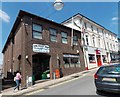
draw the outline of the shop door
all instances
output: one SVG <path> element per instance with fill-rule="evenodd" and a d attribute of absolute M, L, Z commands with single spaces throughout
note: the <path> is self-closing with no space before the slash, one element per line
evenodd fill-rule
<path fill-rule="evenodd" d="M 97 60 L 97 64 L 98 66 L 102 66 L 101 57 L 100 55 L 96 55 Z"/>
<path fill-rule="evenodd" d="M 35 64 L 34 61 L 33 62 L 33 76 L 35 81 L 38 80 L 42 80 L 44 76 L 44 79 L 46 79 L 46 77 L 45 76 L 47 76 L 42 74 L 45 73 L 45 72 L 50 70 L 49 67 L 49 63 L 50 57 L 46 55 L 37 55 L 32 58 L 34 59 L 32 60 L 36 60 Z"/>

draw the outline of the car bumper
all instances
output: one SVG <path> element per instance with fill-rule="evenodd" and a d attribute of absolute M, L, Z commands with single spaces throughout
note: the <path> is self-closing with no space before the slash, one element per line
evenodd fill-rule
<path fill-rule="evenodd" d="M 110 84 L 112 83 L 105 83 L 99 82 L 95 82 L 95 85 L 98 90 L 101 90 L 109 92 L 115 92 L 120 93 L 120 84 L 114 83 Z"/>

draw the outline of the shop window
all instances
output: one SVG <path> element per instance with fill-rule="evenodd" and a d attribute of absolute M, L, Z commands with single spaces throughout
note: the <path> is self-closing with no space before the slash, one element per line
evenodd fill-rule
<path fill-rule="evenodd" d="M 33 24 L 33 38 L 38 39 L 42 39 L 42 26 L 37 24 Z"/>
<path fill-rule="evenodd" d="M 78 58 L 71 58 L 71 62 L 70 67 L 80 67 L 80 62 Z"/>
<path fill-rule="evenodd" d="M 68 40 L 67 42 L 67 33 L 63 32 L 61 33 L 62 39 L 62 43 L 67 44 Z"/>
<path fill-rule="evenodd" d="M 63 55 L 64 67 L 67 68 L 72 67 L 70 68 L 76 67 L 80 67 L 80 63 L 79 56 L 71 55 Z M 69 57 L 68 58 L 68 56 L 69 56 Z M 75 57 L 74 58 L 74 56 L 75 56 Z"/>
<path fill-rule="evenodd" d="M 55 42 L 57 42 L 57 31 L 54 29 L 50 28 L 50 41 Z"/>
<path fill-rule="evenodd" d="M 89 54 L 89 62 L 91 63 L 95 63 L 96 62 L 95 59 L 95 55 L 93 54 Z"/>
<path fill-rule="evenodd" d="M 102 55 L 103 63 L 107 62 L 107 60 L 105 55 Z"/>
<path fill-rule="evenodd" d="M 69 68 L 70 67 L 70 63 L 69 58 L 65 58 L 64 56 L 63 60 L 65 69 L 66 68 Z"/>
<path fill-rule="evenodd" d="M 78 40 L 77 36 L 73 36 L 73 45 L 78 45 Z"/>

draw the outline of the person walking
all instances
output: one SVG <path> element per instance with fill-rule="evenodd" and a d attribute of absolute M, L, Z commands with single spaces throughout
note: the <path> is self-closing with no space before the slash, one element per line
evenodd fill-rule
<path fill-rule="evenodd" d="M 14 78 L 15 83 L 16 81 L 16 86 L 15 86 L 14 90 L 15 92 L 16 88 L 19 90 L 20 80 L 22 79 L 21 75 L 19 71 L 18 70 L 15 77 Z"/>

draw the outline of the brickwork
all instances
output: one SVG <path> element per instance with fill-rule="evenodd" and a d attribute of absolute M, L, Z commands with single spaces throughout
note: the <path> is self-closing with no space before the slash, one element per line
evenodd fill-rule
<path fill-rule="evenodd" d="M 11 63 L 12 64 L 12 60 L 13 62 L 13 72 L 17 71 L 15 70 L 20 70 L 22 74 L 23 79 L 22 80 L 22 85 L 25 86 L 26 84 L 26 80 L 27 76 L 32 76 L 32 64 L 32 56 L 36 54 L 41 54 L 39 53 L 33 52 L 33 50 L 32 45 L 35 44 L 49 45 L 50 49 L 50 51 L 48 54 L 50 57 L 49 65 L 51 74 L 52 75 L 52 72 L 56 69 L 61 68 L 64 76 L 78 72 L 85 70 L 85 66 L 83 57 L 83 53 L 81 47 L 81 41 L 80 36 L 81 38 L 81 32 L 76 31 L 75 29 L 74 34 L 75 35 L 77 35 L 79 44 L 76 46 L 71 46 L 71 31 L 72 29 L 56 23 L 39 17 L 34 15 L 29 14 L 25 12 L 21 12 L 21 16 L 22 21 L 19 22 L 19 25 L 18 25 L 14 35 L 14 42 L 13 46 L 11 44 L 10 48 L 8 45 L 6 48 L 4 51 L 4 73 L 5 73 L 10 69 L 12 65 L 10 65 L 9 67 L 7 62 L 8 58 L 8 53 L 12 58 L 12 52 L 13 54 L 13 60 L 10 57 Z M 79 52 L 79 56 L 80 54 L 79 60 L 80 58 L 80 63 L 81 67 L 75 67 L 65 68 L 63 64 L 63 54 L 78 54 L 77 51 L 78 50 Z M 42 33 L 43 39 L 33 39 L 32 36 L 32 24 L 35 23 L 42 25 Z M 57 42 L 52 42 L 50 41 L 50 37 L 49 28 L 53 28 L 57 30 Z M 66 44 L 61 43 L 61 33 L 62 31 L 67 33 L 68 37 L 68 43 Z M 58 62 L 57 56 L 59 56 L 60 67 L 57 62 L 57 60 Z M 28 59 L 26 59 L 26 56 L 28 56 Z M 5 44 L 7 45 L 9 44 Z M 13 49 L 11 48 L 13 47 Z M 52 80 L 52 76 L 51 77 Z M 13 50 L 13 52 L 12 51 Z"/>

